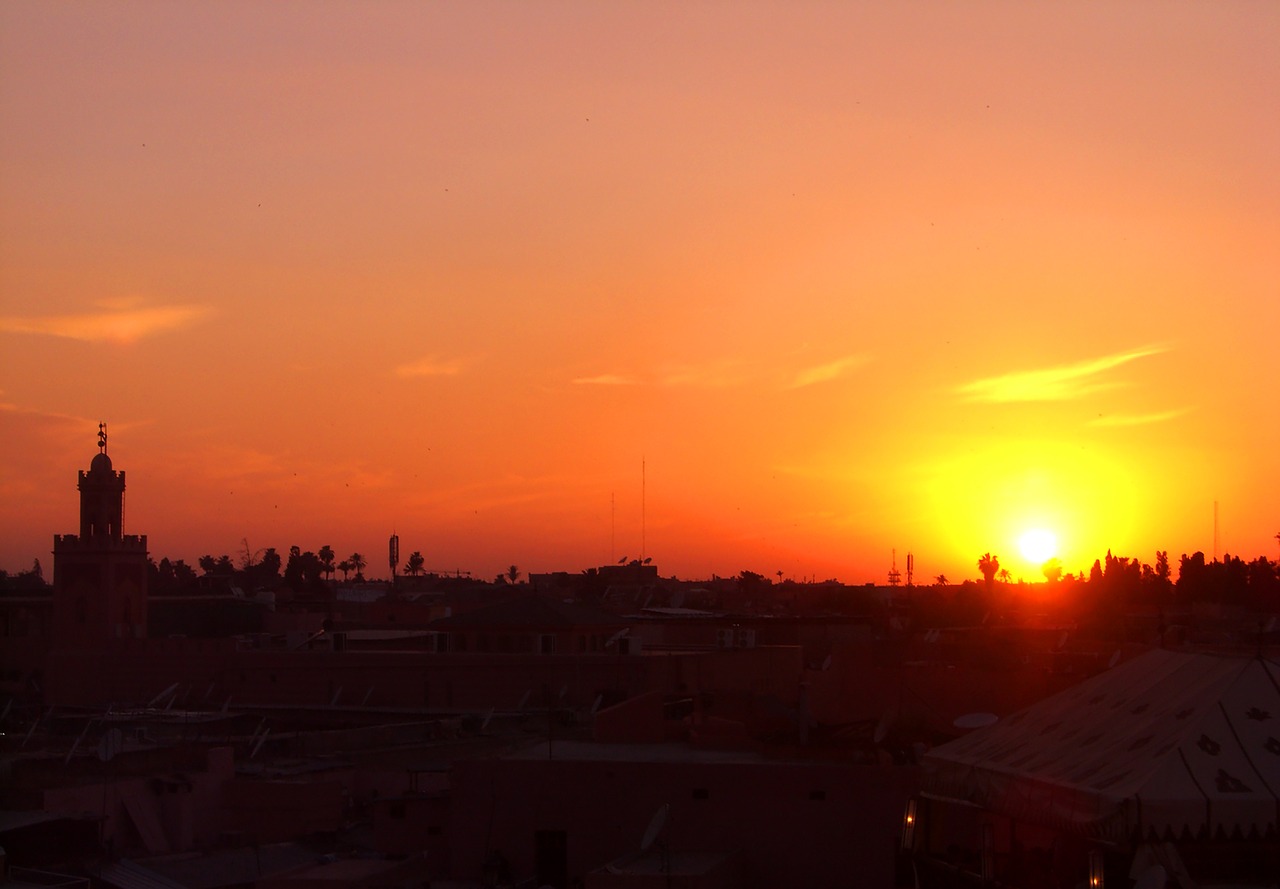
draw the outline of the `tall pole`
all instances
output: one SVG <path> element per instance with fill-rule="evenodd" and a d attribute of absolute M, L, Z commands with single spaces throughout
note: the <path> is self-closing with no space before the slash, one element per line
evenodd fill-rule
<path fill-rule="evenodd" d="M 1219 553 L 1219 503 L 1215 499 L 1214 504 L 1214 561 L 1217 562 Z"/>
<path fill-rule="evenodd" d="M 646 539 L 647 524 L 646 501 L 646 461 L 642 455 L 642 537 L 641 560 L 642 565 L 647 554 L 646 550 L 647 546 Z"/>

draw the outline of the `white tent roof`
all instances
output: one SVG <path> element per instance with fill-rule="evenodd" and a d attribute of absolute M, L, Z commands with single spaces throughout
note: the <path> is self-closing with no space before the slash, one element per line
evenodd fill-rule
<path fill-rule="evenodd" d="M 932 750 L 924 759 L 923 790 L 929 796 L 966 802 L 1022 820 L 1101 837 L 1195 835 L 1207 830 L 1213 835 L 1262 834 L 1276 830 L 1280 788 L 1280 663 L 1258 657 L 1229 657 L 1154 650 L 975 732 Z"/>

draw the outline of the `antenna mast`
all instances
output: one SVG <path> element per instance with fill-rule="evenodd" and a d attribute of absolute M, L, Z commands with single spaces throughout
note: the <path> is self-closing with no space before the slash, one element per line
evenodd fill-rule
<path fill-rule="evenodd" d="M 647 545 L 646 540 L 647 527 L 646 498 L 646 461 L 642 455 L 642 535 L 641 562 L 643 563 L 647 554 L 646 549 Z"/>
<path fill-rule="evenodd" d="M 1218 562 L 1219 552 L 1219 504 L 1216 499 L 1214 502 L 1214 562 Z"/>
<path fill-rule="evenodd" d="M 901 580 L 901 575 L 896 566 L 896 548 L 892 550 L 892 566 L 888 576 L 890 586 L 897 586 Z"/>

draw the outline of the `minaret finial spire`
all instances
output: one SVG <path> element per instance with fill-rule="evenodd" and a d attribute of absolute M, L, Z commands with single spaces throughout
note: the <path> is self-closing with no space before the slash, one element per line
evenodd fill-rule
<path fill-rule="evenodd" d="M 107 444 L 106 422 L 100 422 L 99 425 L 98 440 L 98 444 L 101 453 L 105 453 Z"/>

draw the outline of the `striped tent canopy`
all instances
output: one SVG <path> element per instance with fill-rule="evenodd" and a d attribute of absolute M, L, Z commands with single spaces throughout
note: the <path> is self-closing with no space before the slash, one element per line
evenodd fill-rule
<path fill-rule="evenodd" d="M 923 762 L 923 789 L 926 796 L 971 804 L 1024 821 L 1098 838 L 1268 837 L 1276 834 L 1280 789 L 1280 662 L 1262 657 L 1232 657 L 1158 650 L 1149 652 L 928 753 Z"/>

